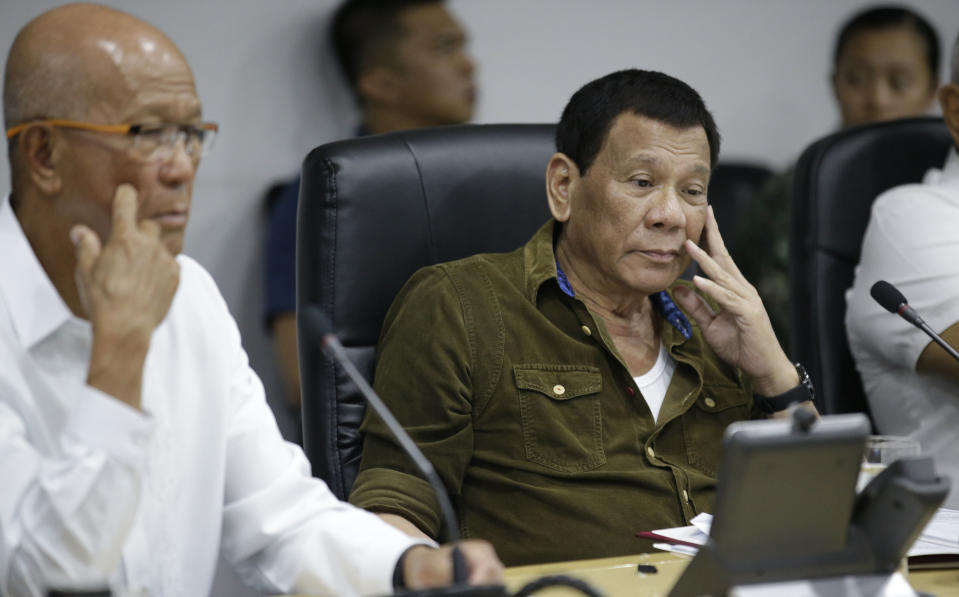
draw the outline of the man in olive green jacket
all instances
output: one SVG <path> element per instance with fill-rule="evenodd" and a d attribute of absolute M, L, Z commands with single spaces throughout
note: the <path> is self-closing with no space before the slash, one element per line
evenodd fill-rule
<path fill-rule="evenodd" d="M 506 565 L 618 555 L 645 551 L 650 545 L 634 537 L 637 531 L 686 524 L 699 512 L 712 510 L 722 433 L 728 423 L 786 409 L 790 403 L 803 402 L 811 409 L 810 392 L 778 344 L 759 297 L 727 255 L 706 197 L 710 173 L 718 158 L 719 136 L 712 118 L 698 94 L 681 81 L 660 73 L 629 69 L 589 83 L 572 97 L 557 128 L 557 149 L 546 169 L 547 194 L 553 218 L 524 247 L 512 253 L 481 255 L 420 270 L 406 285 L 388 313 L 380 340 L 375 386 L 434 465 L 454 498 L 463 536 L 490 539 Z M 377 418 L 366 419 L 363 462 L 350 499 L 411 534 L 438 537 L 444 533 L 433 493 L 398 450 Z M 676 283 L 692 257 L 706 275 Z"/>

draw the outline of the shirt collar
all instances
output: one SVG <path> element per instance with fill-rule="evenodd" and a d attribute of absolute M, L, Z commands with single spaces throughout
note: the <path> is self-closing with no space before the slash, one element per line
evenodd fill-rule
<path fill-rule="evenodd" d="M 654 308 L 669 323 L 688 341 L 692 336 L 692 330 L 690 322 L 671 298 L 665 290 L 652 295 L 651 294 L 650 299 Z M 574 292 L 567 278 L 558 261 L 554 259 L 556 270 L 556 276 L 560 289 L 567 295 L 571 297 L 575 296 Z"/>
<path fill-rule="evenodd" d="M 535 305 L 540 288 L 545 282 L 558 278 L 553 249 L 554 237 L 558 230 L 553 219 L 549 219 L 534 235 L 524 249 L 524 264 L 526 291 L 527 299 Z"/>
<path fill-rule="evenodd" d="M 554 278 L 565 295 L 576 296 L 553 251 L 553 242 L 556 231 L 555 220 L 551 220 L 536 233 L 530 243 L 530 250 L 526 254 L 527 288 L 530 298 L 535 303 L 538 289 L 546 280 Z M 649 297 L 654 309 L 687 340 L 693 337 L 693 328 L 686 317 L 665 290 Z M 539 264 L 549 264 L 545 267 Z"/>
<path fill-rule="evenodd" d="M 692 339 L 692 327 L 687 317 L 685 316 L 666 291 L 662 291 L 651 296 L 650 299 L 655 309 L 687 340 Z"/>
<path fill-rule="evenodd" d="M 71 313 L 39 262 L 21 228 L 7 196 L 0 203 L 0 251 L 4 257 L 0 261 L 0 301 L 4 304 L 16 333 L 22 344 L 29 349 L 73 317 Z"/>

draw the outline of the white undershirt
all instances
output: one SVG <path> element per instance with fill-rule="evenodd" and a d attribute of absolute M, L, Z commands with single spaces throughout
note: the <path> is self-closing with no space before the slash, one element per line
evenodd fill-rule
<path fill-rule="evenodd" d="M 633 378 L 641 394 L 645 400 L 652 414 L 654 421 L 657 419 L 669 385 L 675 369 L 675 362 L 664 346 L 660 343 L 660 350 L 656 361 L 651 369 L 644 374 Z"/>

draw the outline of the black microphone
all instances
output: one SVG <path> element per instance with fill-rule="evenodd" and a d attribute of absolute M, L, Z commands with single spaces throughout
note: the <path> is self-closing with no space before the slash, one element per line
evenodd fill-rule
<path fill-rule="evenodd" d="M 871 288 L 870 293 L 874 300 L 891 313 L 897 314 L 910 323 L 923 331 L 955 359 L 959 361 L 959 352 L 943 340 L 939 334 L 934 331 L 908 303 L 903 294 L 894 286 L 883 280 L 879 280 Z"/>
<path fill-rule="evenodd" d="M 340 365 L 383 421 L 399 445 L 403 449 L 433 488 L 438 501 L 443 519 L 449 534 L 449 541 L 453 546 L 453 585 L 449 587 L 428 589 L 396 594 L 411 597 L 418 595 L 427 596 L 453 595 L 467 597 L 508 597 L 503 585 L 472 586 L 467 584 L 468 572 L 464 557 L 458 545 L 460 538 L 456 516 L 444 485 L 432 465 L 348 357 L 343 346 L 333 332 L 332 323 L 319 307 L 310 305 L 303 309 L 302 320 L 310 334 L 317 339 L 323 352 L 335 362 Z"/>

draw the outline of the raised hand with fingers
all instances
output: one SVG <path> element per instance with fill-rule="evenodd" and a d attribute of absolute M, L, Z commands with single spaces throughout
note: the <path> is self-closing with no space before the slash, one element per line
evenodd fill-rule
<path fill-rule="evenodd" d="M 780 395 L 800 383 L 797 372 L 780 345 L 757 291 L 743 276 L 725 248 L 710 205 L 704 231 L 704 249 L 689 240 L 685 240 L 685 249 L 708 277 L 698 275 L 693 278 L 694 285 L 718 304 L 720 308 L 717 312 L 699 295 L 687 287 L 677 287 L 674 291 L 675 298 L 698 323 L 707 342 L 720 357 L 746 374 L 756 393 L 765 396 Z"/>
<path fill-rule="evenodd" d="M 160 240 L 160 227 L 151 220 L 137 221 L 137 192 L 130 184 L 123 184 L 118 187 L 114 197 L 112 227 L 106 245 L 90 228 L 78 224 L 70 230 L 77 261 L 75 277 L 82 304 L 93 329 L 93 345 L 87 383 L 139 409 L 142 371 L 151 335 L 166 316 L 179 282 L 179 265 Z"/>

